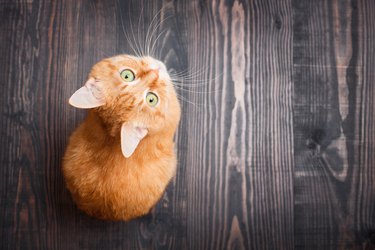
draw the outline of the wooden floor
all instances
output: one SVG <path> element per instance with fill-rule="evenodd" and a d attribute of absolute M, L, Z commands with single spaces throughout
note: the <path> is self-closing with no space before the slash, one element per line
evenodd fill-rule
<path fill-rule="evenodd" d="M 375 0 L 253 0 L 173 1 L 71 0 L 0 0 L 0 132 L 0 249 L 308 249 L 375 249 Z M 130 44 L 143 46 L 150 25 L 157 56 L 171 71 L 191 75 L 178 89 L 184 114 L 176 137 L 179 162 L 177 175 L 164 196 L 149 216 L 127 223 L 98 221 L 78 211 L 65 187 L 61 172 L 61 161 L 69 136 L 85 116 L 86 112 L 69 106 L 66 101 L 74 91 L 83 84 L 92 65 L 103 58 L 122 53 L 133 53 Z"/>

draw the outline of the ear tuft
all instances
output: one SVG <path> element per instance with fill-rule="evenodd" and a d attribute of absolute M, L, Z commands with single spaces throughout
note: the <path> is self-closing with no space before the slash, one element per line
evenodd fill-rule
<path fill-rule="evenodd" d="M 101 106 L 105 104 L 105 100 L 104 95 L 99 85 L 95 80 L 94 78 L 89 78 L 85 84 L 84 86 L 79 89 L 71 96 L 69 100 L 69 104 L 77 108 L 81 108 L 86 109 L 93 108 Z"/>

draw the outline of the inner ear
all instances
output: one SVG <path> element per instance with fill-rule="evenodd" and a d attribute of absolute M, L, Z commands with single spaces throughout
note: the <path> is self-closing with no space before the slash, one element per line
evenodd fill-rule
<path fill-rule="evenodd" d="M 79 89 L 70 97 L 69 102 L 72 106 L 85 109 L 98 107 L 104 105 L 105 103 L 105 98 L 102 87 L 100 86 L 100 82 L 96 82 L 94 78 L 90 77 L 87 81 L 84 86 Z"/>
<path fill-rule="evenodd" d="M 121 147 L 123 155 L 127 158 L 128 158 L 133 154 L 137 147 L 140 141 L 146 136 L 148 132 L 147 129 L 135 126 L 129 123 L 124 123 L 121 128 Z"/>

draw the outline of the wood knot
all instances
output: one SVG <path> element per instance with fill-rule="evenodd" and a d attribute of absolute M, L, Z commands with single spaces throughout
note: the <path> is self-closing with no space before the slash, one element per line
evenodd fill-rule
<path fill-rule="evenodd" d="M 371 246 L 375 247 L 375 231 L 373 231 L 369 233 L 369 237 L 368 241 Z"/>
<path fill-rule="evenodd" d="M 282 22 L 279 16 L 277 15 L 278 16 L 274 16 L 274 22 L 276 29 L 279 29 L 277 30 L 281 29 L 282 23 Z"/>
<path fill-rule="evenodd" d="M 362 249 L 375 249 L 375 230 L 370 229 L 370 230 L 364 232 L 363 235 L 360 236 L 363 237 Z"/>
<path fill-rule="evenodd" d="M 326 134 L 324 130 L 322 129 L 316 129 L 312 131 L 311 132 L 307 140 L 306 144 L 307 148 L 313 150 L 317 149 L 317 147 L 321 145 L 322 140 L 325 138 Z"/>

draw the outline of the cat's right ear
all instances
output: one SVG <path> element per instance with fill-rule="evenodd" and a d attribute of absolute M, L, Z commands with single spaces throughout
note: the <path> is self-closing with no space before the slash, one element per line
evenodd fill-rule
<path fill-rule="evenodd" d="M 101 88 L 101 87 L 98 82 L 96 82 L 94 78 L 89 78 L 85 84 L 84 86 L 79 89 L 71 96 L 69 100 L 69 104 L 77 108 L 87 109 L 101 106 L 105 104 L 105 97 Z"/>

